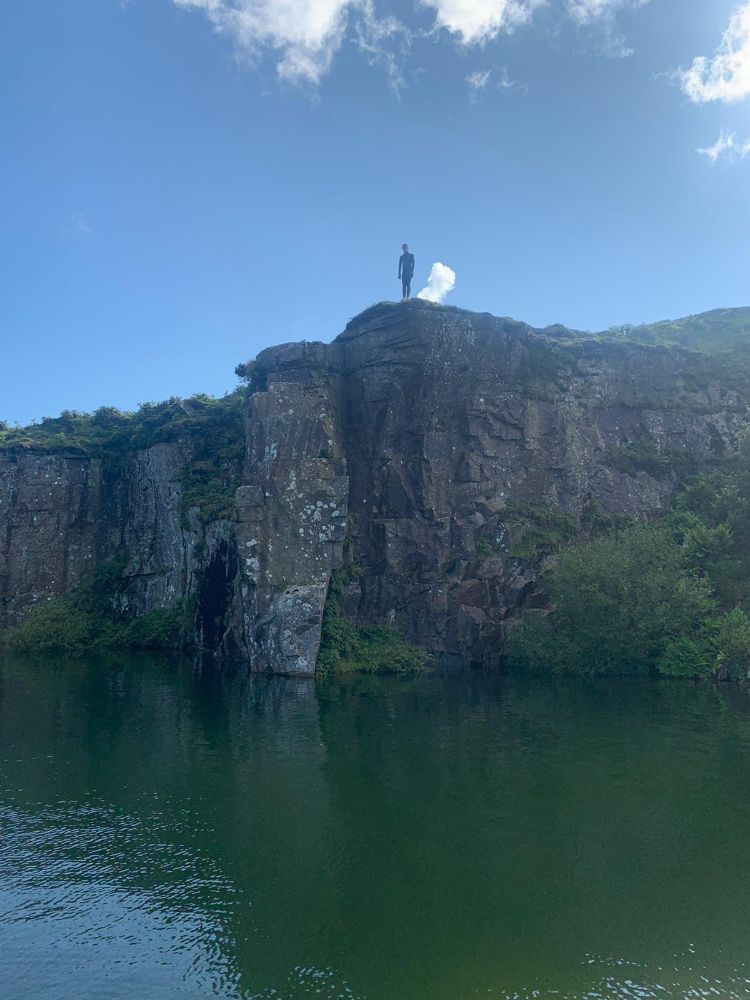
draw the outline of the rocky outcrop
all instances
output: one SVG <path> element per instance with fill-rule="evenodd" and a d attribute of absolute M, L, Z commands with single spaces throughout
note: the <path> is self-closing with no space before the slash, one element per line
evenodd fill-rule
<path fill-rule="evenodd" d="M 14 624 L 30 604 L 47 595 L 63 593 L 77 584 L 88 569 L 108 556 L 107 529 L 103 518 L 104 492 L 102 464 L 83 457 L 64 454 L 0 453 L 0 624 Z"/>
<path fill-rule="evenodd" d="M 666 508 L 676 477 L 619 470 L 618 456 L 631 447 L 658 455 L 687 455 L 699 462 L 728 450 L 746 419 L 745 400 L 724 385 L 710 362 L 695 354 L 534 331 L 524 325 L 483 315 L 410 304 L 356 320 L 331 347 L 332 367 L 344 389 L 346 450 L 350 480 L 349 558 L 357 568 L 356 581 L 350 585 L 348 611 L 360 621 L 392 621 L 410 639 L 432 650 L 486 663 L 497 660 L 508 618 L 533 596 L 537 565 L 512 557 L 512 533 L 519 503 L 543 503 L 574 514 L 592 506 L 604 512 L 651 516 Z"/>
<path fill-rule="evenodd" d="M 254 394 L 249 401 L 247 423 L 246 486 L 239 488 L 237 532 L 246 643 L 252 663 L 269 664 L 275 672 L 307 674 L 314 672 L 320 639 L 321 620 L 331 573 L 341 564 L 348 512 L 348 481 L 339 408 L 340 389 L 336 373 L 330 369 L 328 348 L 321 344 L 294 344 L 264 352 L 258 360 L 268 389 Z"/>
<path fill-rule="evenodd" d="M 707 463 L 730 450 L 747 420 L 748 392 L 724 362 L 681 349 L 577 335 L 560 327 L 541 332 L 510 320 L 414 302 L 375 307 L 354 320 L 332 344 L 290 344 L 264 351 L 253 366 L 254 392 L 248 394 L 244 423 L 245 461 L 234 519 L 205 523 L 184 502 L 182 474 L 193 453 L 190 438 L 144 449 L 113 462 L 79 455 L 13 451 L 0 453 L 0 626 L 15 622 L 31 603 L 73 587 L 91 567 L 125 552 L 128 604 L 138 614 L 190 598 L 195 610 L 196 643 L 211 652 L 244 658 L 253 669 L 304 675 L 315 670 L 323 608 L 333 572 L 340 570 L 340 604 L 359 623 L 391 624 L 431 652 L 486 664 L 498 662 L 508 621 L 521 607 L 539 599 L 535 586 L 540 558 L 518 554 L 515 542 L 525 503 L 579 516 L 586 511 L 651 516 L 667 507 L 682 465 Z"/>
<path fill-rule="evenodd" d="M 187 526 L 182 523 L 180 474 L 190 458 L 189 442 L 174 445 L 160 444 L 113 461 L 66 453 L 50 455 L 32 451 L 0 451 L 0 625 L 10 625 L 19 620 L 28 606 L 45 597 L 63 594 L 84 580 L 92 569 L 125 552 L 128 604 L 135 615 L 160 607 L 171 607 L 192 592 L 199 565 L 192 555 L 200 535 L 197 525 Z"/>

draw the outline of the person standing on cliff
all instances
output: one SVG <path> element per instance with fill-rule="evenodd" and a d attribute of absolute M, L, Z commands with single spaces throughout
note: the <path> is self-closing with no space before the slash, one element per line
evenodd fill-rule
<path fill-rule="evenodd" d="M 402 247 L 403 252 L 399 260 L 399 270 L 398 277 L 402 282 L 402 292 L 403 300 L 407 300 L 410 296 L 411 288 L 411 283 L 414 271 L 415 261 L 414 255 L 409 252 L 408 244 L 404 243 Z"/>

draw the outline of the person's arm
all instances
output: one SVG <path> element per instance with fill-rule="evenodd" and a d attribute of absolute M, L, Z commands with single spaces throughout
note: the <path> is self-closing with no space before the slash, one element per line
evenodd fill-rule
<path fill-rule="evenodd" d="M 403 257 L 402 255 L 399 259 L 398 275 L 398 279 L 401 279 L 402 275 Z"/>

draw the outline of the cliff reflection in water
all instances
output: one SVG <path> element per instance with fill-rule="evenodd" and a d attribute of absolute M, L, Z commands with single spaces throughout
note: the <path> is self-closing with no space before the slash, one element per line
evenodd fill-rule
<path fill-rule="evenodd" d="M 732 690 L 730 705 L 715 688 L 649 684 L 526 683 L 471 673 L 395 680 L 255 678 L 140 657 L 68 663 L 6 659 L 0 662 L 0 954 L 15 956 L 0 983 L 0 996 L 96 997 L 328 997 L 451 1000 L 473 996 L 619 996 L 630 979 L 634 996 L 703 996 L 702 976 L 717 981 L 721 996 L 749 996 L 743 959 L 748 932 L 750 802 L 747 796 L 750 715 L 744 693 Z"/>

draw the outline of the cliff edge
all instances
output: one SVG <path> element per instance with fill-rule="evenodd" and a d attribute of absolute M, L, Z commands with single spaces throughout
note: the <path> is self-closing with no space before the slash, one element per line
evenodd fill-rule
<path fill-rule="evenodd" d="M 162 428 L 153 441 L 120 434 L 116 454 L 104 432 L 96 447 L 75 446 L 63 435 L 0 436 L 0 630 L 22 620 L 29 607 L 79 585 L 93 569 L 115 558 L 123 560 L 123 599 L 134 616 L 185 603 L 195 646 L 215 654 L 242 658 L 255 670 L 307 675 L 315 670 L 324 607 L 333 579 L 341 612 L 355 623 L 389 625 L 432 653 L 490 666 L 500 662 L 507 625 L 520 609 L 544 601 L 535 584 L 540 568 L 558 543 L 587 520 L 656 515 L 665 510 L 682 475 L 728 455 L 748 421 L 750 383 L 737 353 L 702 352 L 681 345 L 679 324 L 587 335 L 560 327 L 538 330 L 511 320 L 415 301 L 374 306 L 351 321 L 333 343 L 292 343 L 269 349 L 239 369 L 249 382 L 222 418 L 220 448 L 208 401 L 174 401 L 169 434 Z M 750 332 L 747 309 L 714 313 L 727 328 Z M 229 500 L 222 510 L 195 486 L 219 483 Z M 216 475 L 218 453 L 227 459 Z"/>

